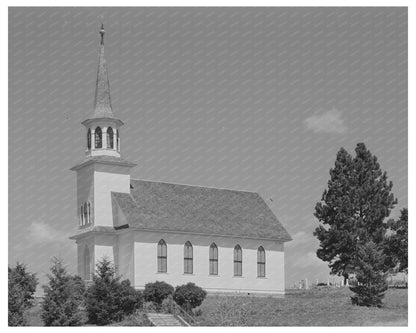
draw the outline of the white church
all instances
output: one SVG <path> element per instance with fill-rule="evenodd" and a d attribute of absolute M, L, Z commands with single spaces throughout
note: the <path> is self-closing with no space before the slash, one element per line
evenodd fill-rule
<path fill-rule="evenodd" d="M 284 243 L 290 241 L 291 237 L 258 193 L 131 179 L 131 170 L 136 164 L 121 158 L 121 144 L 120 129 L 124 123 L 113 114 L 110 96 L 110 89 L 104 52 L 104 30 L 102 25 L 100 32 L 101 38 L 94 105 L 92 115 L 81 123 L 86 127 L 86 158 L 70 169 L 76 172 L 77 184 L 77 214 L 80 222 L 76 233 L 70 239 L 76 240 L 78 257 L 78 274 L 86 280 L 90 280 L 98 261 L 107 256 L 114 264 L 118 275 L 129 280 L 136 289 L 143 289 L 147 282 L 164 281 L 174 286 L 192 282 L 203 288 L 209 293 L 226 293 L 284 295 L 285 286 L 284 275 Z"/>

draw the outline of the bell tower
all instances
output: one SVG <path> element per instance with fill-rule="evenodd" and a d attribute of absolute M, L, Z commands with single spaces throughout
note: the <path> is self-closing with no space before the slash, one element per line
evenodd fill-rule
<path fill-rule="evenodd" d="M 76 240 L 78 251 L 78 274 L 85 279 L 89 280 L 97 262 L 105 256 L 111 260 L 117 265 L 117 248 L 113 215 L 113 209 L 112 192 L 130 194 L 130 171 L 136 164 L 128 161 L 120 157 L 120 129 L 123 124 L 121 120 L 114 116 L 110 95 L 110 87 L 104 51 L 104 40 L 105 30 L 101 24 L 100 34 L 99 57 L 93 110 L 88 118 L 82 122 L 86 130 L 86 138 L 85 159 L 70 169 L 76 172 L 77 182 L 77 205 L 78 227 L 76 234 L 70 238 Z"/>
<path fill-rule="evenodd" d="M 114 117 L 111 103 L 110 90 L 107 67 L 104 52 L 104 39 L 105 31 L 102 23 L 100 31 L 101 38 L 99 55 L 99 59 L 94 102 L 93 112 L 90 118 L 82 122 L 86 129 L 87 134 L 86 139 L 86 156 L 101 156 L 101 155 L 120 157 L 120 127 L 124 124 L 121 120 Z"/>

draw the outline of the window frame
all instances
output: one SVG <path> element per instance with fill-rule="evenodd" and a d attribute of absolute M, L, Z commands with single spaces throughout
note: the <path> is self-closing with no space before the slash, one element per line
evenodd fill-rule
<path fill-rule="evenodd" d="M 266 277 L 266 254 L 265 250 L 263 246 L 260 246 L 257 250 L 257 277 L 263 278 Z"/>
<path fill-rule="evenodd" d="M 238 243 L 234 248 L 234 259 L 233 264 L 234 262 L 234 276 L 237 277 L 241 277 L 242 275 L 242 265 L 243 263 L 242 250 L 241 246 Z"/>
<path fill-rule="evenodd" d="M 216 244 L 214 243 L 212 243 L 209 248 L 209 275 L 218 276 L 218 248 Z"/>
<path fill-rule="evenodd" d="M 98 126 L 95 128 L 94 135 L 94 148 L 97 149 L 101 149 L 103 145 L 102 134 L 102 130 L 100 126 Z"/>
<path fill-rule="evenodd" d="M 87 149 L 90 150 L 91 150 L 91 130 L 92 129 L 88 128 L 87 135 Z"/>
<path fill-rule="evenodd" d="M 184 246 L 184 274 L 193 274 L 193 247 L 191 242 L 189 241 L 187 241 Z"/>
<path fill-rule="evenodd" d="M 157 247 L 157 272 L 160 273 L 167 273 L 167 246 L 166 242 L 162 239 L 158 242 Z"/>
<path fill-rule="evenodd" d="M 114 149 L 114 132 L 111 126 L 107 128 L 107 133 L 106 131 L 107 139 L 107 147 L 105 148 Z M 111 130 L 111 134 L 110 132 Z"/>

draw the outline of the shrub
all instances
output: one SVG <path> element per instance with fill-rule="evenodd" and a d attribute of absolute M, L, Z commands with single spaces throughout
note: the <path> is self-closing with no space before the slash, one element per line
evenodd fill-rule
<path fill-rule="evenodd" d="M 144 293 L 144 297 L 147 302 L 153 302 L 156 306 L 159 311 L 161 307 L 163 300 L 167 298 L 169 295 L 173 295 L 174 291 L 174 287 L 162 281 L 157 281 L 153 283 L 147 283 L 145 286 Z"/>
<path fill-rule="evenodd" d="M 176 303 L 182 307 L 184 307 L 189 313 L 194 308 L 201 305 L 207 294 L 205 290 L 197 286 L 193 283 L 190 282 L 185 285 L 177 286 L 173 298 Z"/>
<path fill-rule="evenodd" d="M 129 315 L 134 313 L 138 309 L 142 307 L 143 303 L 143 294 L 139 291 L 134 289 L 131 285 L 129 280 L 123 280 L 120 284 L 120 302 L 122 310 L 124 315 Z"/>
<path fill-rule="evenodd" d="M 42 304 L 42 309 L 41 316 L 45 326 L 79 326 L 82 322 L 82 314 L 79 308 L 82 302 L 85 291 L 85 286 L 82 280 L 79 276 L 72 276 L 68 274 L 61 260 L 55 258 L 53 266 L 51 268 L 51 274 L 48 274 L 49 281 L 48 285 L 43 286 L 45 294 L 44 300 Z"/>
<path fill-rule="evenodd" d="M 8 267 L 8 326 L 22 326 L 26 324 L 26 321 L 24 315 L 25 310 L 29 308 L 33 305 L 33 295 L 36 289 L 37 281 L 36 275 L 26 271 L 26 266 L 17 262 L 15 269 Z"/>
<path fill-rule="evenodd" d="M 115 270 L 110 261 L 105 258 L 97 264 L 97 273 L 93 277 L 93 284 L 87 289 L 86 298 L 86 307 L 88 318 L 90 323 L 98 325 L 106 325 L 112 322 L 119 322 L 127 315 L 131 314 L 142 305 L 142 297 L 141 293 L 133 288 L 128 280 L 120 282 L 120 278 L 115 276 Z"/>
<path fill-rule="evenodd" d="M 160 311 L 163 313 L 172 313 L 173 311 L 173 307 L 172 309 L 173 303 L 173 299 L 172 295 L 170 295 L 162 301 L 161 307 Z"/>
<path fill-rule="evenodd" d="M 358 285 L 350 287 L 350 290 L 356 294 L 350 298 L 353 304 L 361 306 L 368 306 L 381 307 L 384 294 L 388 287 L 384 270 L 385 255 L 380 247 L 372 241 L 362 244 L 357 249 L 357 254 L 355 262 L 356 278 Z"/>

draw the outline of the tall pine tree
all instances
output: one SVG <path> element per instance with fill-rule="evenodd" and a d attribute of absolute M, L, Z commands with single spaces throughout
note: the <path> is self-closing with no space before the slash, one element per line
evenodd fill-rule
<path fill-rule="evenodd" d="M 356 155 L 354 159 L 345 149 L 341 148 L 337 155 L 334 168 L 330 168 L 330 179 L 328 183 L 328 188 L 324 191 L 321 201 L 316 204 L 314 216 L 322 223 L 316 229 L 314 234 L 320 242 L 320 247 L 317 251 L 317 256 L 324 261 L 328 261 L 332 274 L 342 275 L 346 279 L 350 273 L 356 273 L 357 250 L 360 244 L 371 241 L 378 245 L 383 242 L 388 226 L 385 221 L 397 202 L 391 191 L 393 184 L 387 180 L 387 173 L 383 172 L 375 156 L 365 147 L 364 143 L 358 143 L 355 151 Z"/>
<path fill-rule="evenodd" d="M 41 316 L 45 326 L 77 326 L 82 324 L 82 314 L 80 310 L 80 305 L 82 304 L 85 291 L 85 287 L 82 279 L 78 276 L 72 276 L 67 273 L 66 269 L 61 260 L 54 258 L 53 261 L 53 265 L 51 268 L 51 274 L 48 274 L 49 281 L 48 285 L 43 286 L 45 293 L 45 297 L 42 306 L 42 311 Z"/>
<path fill-rule="evenodd" d="M 396 222 L 392 219 L 388 221 L 388 223 L 391 233 L 386 240 L 386 252 L 388 256 L 391 261 L 392 266 L 395 266 L 395 270 L 398 272 L 406 272 L 407 274 L 408 268 L 408 209 L 404 207 L 401 211 L 401 216 Z"/>

